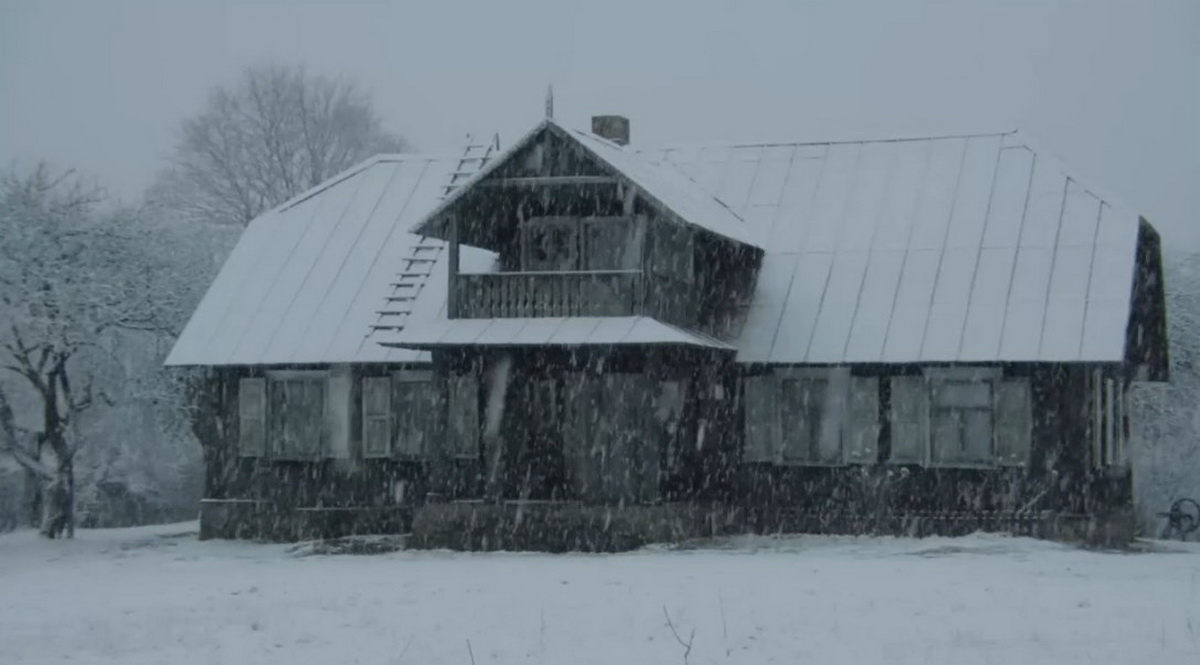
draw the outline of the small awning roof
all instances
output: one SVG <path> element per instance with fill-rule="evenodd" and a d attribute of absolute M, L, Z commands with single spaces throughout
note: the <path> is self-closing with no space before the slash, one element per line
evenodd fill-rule
<path fill-rule="evenodd" d="M 379 342 L 384 346 L 426 350 L 454 346 L 574 346 L 639 344 L 678 345 L 736 351 L 735 347 L 712 337 L 673 326 L 645 316 L 626 317 L 564 317 L 542 318 L 447 319 L 412 323 L 403 330 Z"/>

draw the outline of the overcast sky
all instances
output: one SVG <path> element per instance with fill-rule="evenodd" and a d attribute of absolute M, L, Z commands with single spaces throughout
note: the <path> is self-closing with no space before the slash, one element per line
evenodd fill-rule
<path fill-rule="evenodd" d="M 546 84 L 555 85 L 557 118 L 582 127 L 592 113 L 621 113 L 632 118 L 633 140 L 644 145 L 724 139 L 774 140 L 1023 127 L 1102 191 L 1133 206 L 1153 221 L 1172 245 L 1200 248 L 1200 0 L 924 2 L 872 1 L 549 0 L 361 2 L 178 0 L 0 0 L 0 162 L 43 160 L 78 168 L 126 199 L 136 199 L 162 163 L 181 119 L 199 110 L 211 85 L 232 80 L 245 65 L 268 60 L 303 63 L 320 72 L 351 75 L 371 89 L 387 125 L 426 150 L 459 146 L 468 132 L 512 140 L 542 116 Z"/>

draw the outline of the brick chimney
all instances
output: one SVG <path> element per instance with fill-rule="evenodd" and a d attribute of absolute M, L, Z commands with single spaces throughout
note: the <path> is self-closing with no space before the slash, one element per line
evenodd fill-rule
<path fill-rule="evenodd" d="M 592 133 L 622 146 L 630 144 L 630 122 L 627 117 L 616 115 L 600 115 L 592 117 Z"/>

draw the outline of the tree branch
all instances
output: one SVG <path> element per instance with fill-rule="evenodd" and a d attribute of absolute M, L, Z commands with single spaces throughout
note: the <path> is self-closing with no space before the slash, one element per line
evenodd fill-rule
<path fill-rule="evenodd" d="M 676 629 L 667 610 L 664 604 L 663 611 L 667 624 L 678 643 L 685 649 L 683 656 L 685 665 L 687 665 L 691 650 L 693 645 L 695 633 L 695 628 L 693 628 L 687 641 L 684 641 Z"/>
<path fill-rule="evenodd" d="M 17 434 L 14 416 L 5 391 L 0 387 L 0 449 L 7 453 L 24 468 L 44 479 L 51 479 L 52 475 L 28 452 L 22 449 Z"/>

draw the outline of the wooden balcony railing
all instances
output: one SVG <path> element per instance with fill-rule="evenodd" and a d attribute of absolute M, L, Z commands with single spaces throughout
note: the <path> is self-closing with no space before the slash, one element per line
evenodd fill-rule
<path fill-rule="evenodd" d="M 613 271 L 563 272 L 523 272 L 468 274 L 457 274 L 454 284 L 452 315 L 456 318 L 490 318 L 600 316 L 628 316 L 640 313 L 642 300 L 643 276 L 642 271 L 618 270 Z"/>

